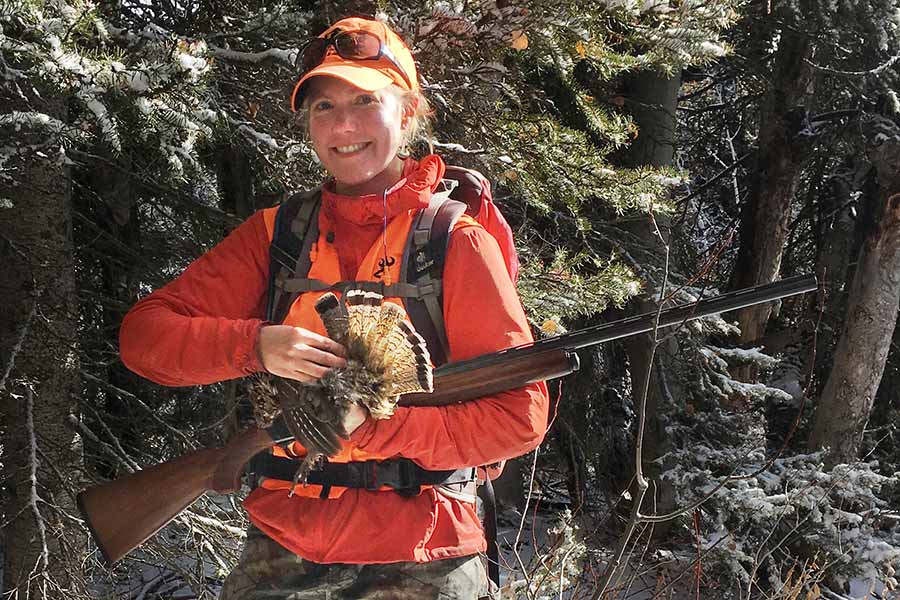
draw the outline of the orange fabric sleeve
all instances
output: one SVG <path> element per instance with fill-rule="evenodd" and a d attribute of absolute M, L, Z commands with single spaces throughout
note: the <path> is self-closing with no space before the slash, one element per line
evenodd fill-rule
<path fill-rule="evenodd" d="M 150 380 L 169 386 L 183 386 L 210 383 L 237 378 L 263 369 L 255 348 L 260 327 L 264 323 L 269 255 L 269 243 L 264 214 L 260 210 L 208 252 L 193 262 L 178 278 L 142 299 L 125 316 L 120 331 L 120 352 L 122 361 L 129 369 Z"/>
<path fill-rule="evenodd" d="M 540 383 L 462 404 L 443 407 L 399 408 L 390 419 L 377 421 L 370 418 L 350 437 L 361 449 L 384 456 L 406 456 L 428 469 L 447 469 L 486 464 L 524 454 L 539 445 L 545 435 L 549 403 L 546 384 Z M 458 227 L 451 236 L 444 273 L 444 314 L 452 361 L 458 361 L 531 341 L 532 337 L 519 298 L 507 271 L 501 251 L 495 239 L 481 227 Z"/>

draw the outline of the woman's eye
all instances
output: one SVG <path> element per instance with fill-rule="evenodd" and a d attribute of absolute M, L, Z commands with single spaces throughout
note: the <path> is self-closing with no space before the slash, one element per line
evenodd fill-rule
<path fill-rule="evenodd" d="M 367 94 L 359 96 L 358 101 L 361 104 L 370 104 L 376 102 L 377 100 L 374 96 Z"/>
<path fill-rule="evenodd" d="M 330 108 L 331 108 L 331 103 L 326 101 L 318 101 L 314 106 L 314 110 L 319 111 L 326 110 Z"/>

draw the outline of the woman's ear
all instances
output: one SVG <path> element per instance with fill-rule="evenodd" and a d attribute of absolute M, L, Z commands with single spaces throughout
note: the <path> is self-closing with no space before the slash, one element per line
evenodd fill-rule
<path fill-rule="evenodd" d="M 406 130 L 409 126 L 412 120 L 415 118 L 418 107 L 419 101 L 418 97 L 412 96 L 413 97 L 408 97 L 404 103 L 401 116 L 401 129 Z"/>

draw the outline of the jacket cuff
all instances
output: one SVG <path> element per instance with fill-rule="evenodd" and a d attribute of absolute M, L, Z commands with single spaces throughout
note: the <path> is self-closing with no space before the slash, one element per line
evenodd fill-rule
<path fill-rule="evenodd" d="M 258 372 L 265 372 L 266 370 L 263 365 L 259 350 L 259 338 L 261 327 L 271 324 L 265 321 L 256 321 L 250 332 L 250 336 L 248 348 L 239 358 L 236 366 L 243 374 L 247 375 Z"/>

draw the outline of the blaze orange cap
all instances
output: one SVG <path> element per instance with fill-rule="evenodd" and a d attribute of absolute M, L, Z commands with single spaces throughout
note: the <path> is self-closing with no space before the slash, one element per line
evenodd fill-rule
<path fill-rule="evenodd" d="M 405 90 L 410 91 L 419 89 L 416 67 L 411 52 L 401 38 L 382 22 L 365 18 L 353 17 L 340 20 L 317 37 L 326 39 L 338 31 L 363 31 L 371 33 L 380 39 L 383 45 L 388 48 L 413 85 L 412 89 L 402 74 L 390 59 L 382 57 L 377 60 L 355 60 L 342 58 L 332 45 L 327 48 L 325 57 L 320 64 L 303 75 L 295 85 L 291 98 L 291 110 L 295 113 L 305 94 L 304 85 L 310 78 L 317 76 L 328 76 L 335 77 L 366 91 L 377 91 L 393 83 Z"/>

